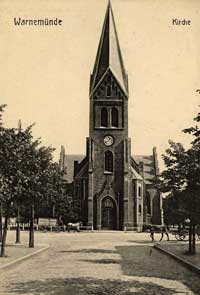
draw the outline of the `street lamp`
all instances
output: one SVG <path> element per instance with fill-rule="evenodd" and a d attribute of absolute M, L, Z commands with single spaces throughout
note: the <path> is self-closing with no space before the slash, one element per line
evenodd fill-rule
<path fill-rule="evenodd" d="M 16 236 L 16 244 L 22 243 L 20 241 L 20 208 L 18 204 L 17 209 L 17 220 L 15 221 L 17 221 Z"/>

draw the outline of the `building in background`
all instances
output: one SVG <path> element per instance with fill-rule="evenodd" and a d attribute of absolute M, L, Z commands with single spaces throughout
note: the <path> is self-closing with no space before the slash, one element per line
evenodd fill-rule
<path fill-rule="evenodd" d="M 134 229 L 141 230 L 144 223 L 161 224 L 161 198 L 159 193 L 153 186 L 150 181 L 159 174 L 156 148 L 154 147 L 151 155 L 131 156 L 131 140 L 128 136 L 128 101 L 129 97 L 128 82 L 128 77 L 124 65 L 120 48 L 111 4 L 109 3 L 107 9 L 94 67 L 90 80 L 90 92 L 89 97 L 90 101 L 89 136 L 86 143 L 86 155 L 66 155 L 64 147 L 62 145 L 60 156 L 60 167 L 66 170 L 66 177 L 69 183 L 73 183 L 73 195 L 77 197 L 80 201 L 80 217 L 84 225 L 90 226 L 96 229 L 115 229 L 120 230 L 127 229 Z"/>

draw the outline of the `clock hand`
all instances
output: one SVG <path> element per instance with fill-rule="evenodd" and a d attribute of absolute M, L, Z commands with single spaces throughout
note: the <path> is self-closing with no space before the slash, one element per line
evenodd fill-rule
<path fill-rule="evenodd" d="M 105 143 L 108 143 L 109 142 L 109 138 L 106 137 L 105 139 Z"/>

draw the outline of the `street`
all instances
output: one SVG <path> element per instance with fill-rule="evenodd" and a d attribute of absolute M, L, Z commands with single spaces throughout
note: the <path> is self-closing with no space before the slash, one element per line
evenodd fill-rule
<path fill-rule="evenodd" d="M 60 233 L 47 233 L 37 232 L 35 235 L 35 243 L 49 244 L 50 248 L 46 251 L 20 263 L 0 274 L 0 294 L 4 295 L 9 294 L 30 294 L 85 295 L 91 294 L 100 295 L 115 294 L 113 295 L 150 294 L 200 294 L 200 288 L 199 276 L 169 257 L 152 248 L 152 244 L 147 233 L 102 232 Z M 22 241 L 27 243 L 28 237 L 28 232 L 22 232 Z M 14 239 L 14 232 L 9 232 L 8 240 Z"/>

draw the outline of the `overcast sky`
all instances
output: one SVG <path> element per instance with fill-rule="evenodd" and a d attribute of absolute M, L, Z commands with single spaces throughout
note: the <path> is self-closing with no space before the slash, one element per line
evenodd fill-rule
<path fill-rule="evenodd" d="M 41 137 L 45 145 L 51 145 L 56 148 L 55 158 L 57 159 L 60 151 L 60 146 L 64 145 L 68 154 L 84 154 L 89 128 L 89 78 L 93 67 L 106 9 L 107 1 L 97 0 L 0 0 L 0 103 L 8 104 L 4 119 L 6 126 L 17 126 L 18 119 L 22 120 L 23 127 L 35 122 L 34 137 Z M 157 147 L 159 155 L 163 153 L 168 146 L 168 139 L 179 141 L 187 145 L 191 140 L 190 136 L 182 134 L 181 130 L 193 124 L 193 117 L 197 114 L 200 103 L 200 95 L 196 91 L 200 86 L 200 1 L 196 0 L 164 0 L 113 0 L 112 5 L 124 62 L 129 76 L 129 135 L 132 139 L 132 154 L 151 154 L 153 146 Z M 63 20 L 62 26 L 56 27 L 23 26 L 19 27 L 14 26 L 13 17 L 19 18 L 38 19 L 47 17 L 52 18 L 56 17 Z M 190 26 L 172 26 L 172 18 L 192 20 Z"/>

